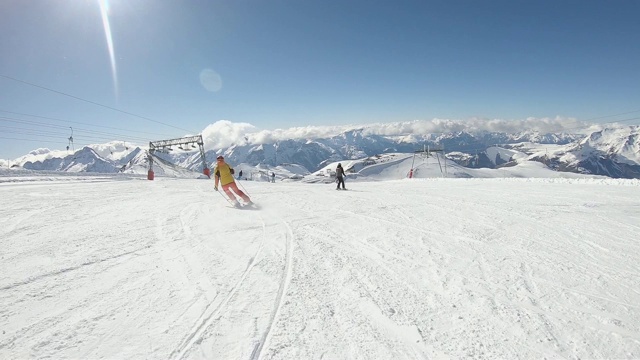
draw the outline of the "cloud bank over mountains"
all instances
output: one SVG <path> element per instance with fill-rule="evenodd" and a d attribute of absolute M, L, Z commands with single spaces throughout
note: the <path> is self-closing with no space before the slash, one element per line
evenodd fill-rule
<path fill-rule="evenodd" d="M 226 120 L 220 120 L 206 127 L 202 133 L 207 150 L 220 149 L 236 145 L 256 144 L 255 145 L 274 143 L 278 141 L 308 139 L 329 138 L 351 130 L 362 129 L 364 135 L 400 136 L 412 134 L 448 133 L 453 132 L 477 132 L 481 131 L 494 132 L 517 133 L 523 131 L 537 131 L 541 133 L 556 133 L 560 132 L 587 133 L 601 128 L 596 124 L 590 125 L 572 118 L 554 117 L 556 118 L 529 118 L 521 120 L 481 119 L 475 118 L 464 120 L 434 119 L 430 120 L 417 120 L 405 122 L 365 124 L 355 125 L 318 126 L 293 127 L 287 129 L 261 130 L 249 123 L 236 123 Z"/>
<path fill-rule="evenodd" d="M 565 118 L 531 118 L 519 121 L 476 119 L 460 121 L 438 119 L 379 124 L 332 126 L 312 126 L 270 130 L 261 130 L 251 124 L 220 121 L 210 125 L 203 131 L 205 146 L 204 159 L 213 159 L 219 154 L 224 154 L 232 163 L 253 166 L 277 166 L 281 164 L 297 164 L 313 172 L 334 161 L 361 159 L 387 153 L 413 153 L 417 148 L 438 147 L 449 150 L 447 156 L 459 165 L 470 168 L 495 168 L 501 166 L 512 166 L 517 159 L 539 162 L 554 170 L 607 176 L 617 178 L 640 178 L 640 149 L 638 145 L 638 127 L 619 124 L 606 124 L 592 125 Z M 84 146 L 75 152 L 41 149 L 10 162 L 0 160 L 0 166 L 20 166 L 31 170 L 105 172 L 132 171 L 139 173 L 148 171 L 146 144 L 136 145 L 117 140 L 108 143 Z M 164 162 L 192 170 L 206 166 L 201 153 L 190 148 L 186 151 L 175 149 L 155 154 Z M 497 146 L 501 146 L 500 157 L 496 155 Z"/>
<path fill-rule="evenodd" d="M 300 141 L 326 139 L 357 130 L 364 136 L 408 136 L 415 137 L 417 142 L 422 135 L 436 134 L 473 133 L 482 132 L 515 134 L 534 131 L 541 134 L 558 133 L 585 135 L 607 128 L 616 128 L 625 126 L 621 124 L 592 124 L 576 120 L 575 118 L 558 117 L 552 118 L 530 118 L 519 120 L 487 119 L 476 118 L 461 120 L 440 119 L 407 121 L 403 122 L 322 126 L 304 126 L 285 129 L 263 130 L 249 123 L 221 120 L 207 126 L 202 132 L 206 152 L 224 150 L 234 146 L 256 146 L 281 143 L 288 140 Z M 62 158 L 72 153 L 61 149 L 39 148 L 13 160 L 0 160 L 0 166 L 6 166 L 27 161 L 43 161 L 53 158 Z M 106 144 L 88 144 L 104 158 L 115 160 L 128 153 L 123 142 L 113 141 Z M 147 143 L 128 142 L 127 146 L 147 149 Z"/>

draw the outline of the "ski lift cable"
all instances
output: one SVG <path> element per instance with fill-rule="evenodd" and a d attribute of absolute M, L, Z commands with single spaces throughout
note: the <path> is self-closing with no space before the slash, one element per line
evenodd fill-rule
<path fill-rule="evenodd" d="M 148 132 L 132 130 L 101 125 L 90 124 L 82 122 L 73 121 L 43 116 L 23 113 L 4 110 L 0 109 L 0 112 L 8 113 L 11 114 L 38 118 L 50 120 L 67 124 L 78 124 L 93 127 L 103 128 L 115 130 L 120 130 L 129 132 L 142 134 L 149 135 L 164 137 L 170 136 L 171 135 L 156 133 Z M 30 120 L 14 119 L 17 120 L 29 121 Z M 12 117 L 8 119 L 13 119 Z M 41 124 L 46 124 L 45 122 Z M 53 124 L 49 126 L 54 126 Z"/>
<path fill-rule="evenodd" d="M 78 130 L 76 127 L 74 130 L 76 134 L 81 134 L 80 136 L 90 137 L 102 139 L 109 141 L 113 141 L 113 138 L 125 139 L 131 142 L 140 142 L 144 143 L 149 141 L 148 138 L 135 137 L 122 134 L 110 133 L 107 132 L 93 131 L 82 129 Z M 55 125 L 51 126 L 43 125 L 37 125 L 41 128 L 18 127 L 12 126 L 0 125 L 0 128 L 7 129 L 13 129 L 15 133 L 31 134 L 36 133 L 56 135 L 63 134 L 59 131 L 54 131 L 65 129 L 65 127 Z M 50 128 L 53 130 L 42 129 L 44 128 Z M 1 119 L 0 118 L 0 122 L 6 121 Z M 15 122 L 10 120 L 9 120 L 9 122 Z M 32 123 L 27 125 L 33 125 Z"/>
<path fill-rule="evenodd" d="M 3 129 L 3 133 L 8 133 L 24 135 L 46 135 L 58 137 L 63 137 L 67 138 L 67 133 L 47 131 L 36 129 L 25 129 L 9 127 L 4 127 L 0 126 L 0 129 Z"/>
<path fill-rule="evenodd" d="M 66 134 L 59 132 L 53 132 L 33 130 L 25 130 L 17 131 L 9 129 L 1 131 L 3 134 L 7 134 L 24 135 L 36 137 L 28 139 L 15 139 L 18 140 L 39 141 L 43 141 L 42 139 L 38 140 L 37 138 L 54 139 L 65 138 L 65 144 L 69 142 L 68 134 Z M 113 139 L 109 137 L 101 136 L 90 136 L 80 135 L 74 134 L 73 141 L 77 143 L 79 140 L 87 143 L 88 144 L 95 143 L 101 141 L 112 141 Z M 4 129 L 1 126 L 0 129 Z"/>
<path fill-rule="evenodd" d="M 0 77 L 45 90 L 75 99 L 81 101 L 105 108 L 135 117 L 180 130 L 182 130 L 191 133 L 197 133 L 190 130 L 178 127 L 146 117 L 122 110 L 109 106 L 85 99 L 76 96 L 52 89 L 25 81 L 1 74 L 0 73 Z"/>
<path fill-rule="evenodd" d="M 136 117 L 166 126 L 193 133 L 197 133 L 190 130 L 185 129 L 168 124 L 142 116 L 125 111 L 82 98 L 59 91 L 25 81 L 5 75 L 0 74 L 0 77 L 45 90 L 69 97 L 95 105 Z M 581 121 L 589 121 L 618 116 L 640 112 L 640 110 L 634 110 L 632 111 L 586 119 Z M 638 119 L 637 118 L 609 122 L 612 123 L 635 120 Z M 566 129 L 567 130 L 586 128 L 592 125 L 590 125 Z"/>
<path fill-rule="evenodd" d="M 71 146 L 74 153 L 75 153 L 75 146 L 73 140 L 73 129 L 74 128 L 70 127 L 71 131 L 71 134 L 69 138 L 68 137 L 69 143 L 68 147 L 67 145 L 67 150 L 69 150 L 69 145 Z"/>
<path fill-rule="evenodd" d="M 25 141 L 32 142 L 42 142 L 42 140 L 40 139 L 32 139 L 20 138 L 4 137 L 0 137 L 0 139 L 9 140 Z M 66 142 L 52 141 L 49 143 L 62 144 L 66 144 Z"/>
<path fill-rule="evenodd" d="M 3 133 L 9 133 L 23 135 L 27 135 L 47 137 L 65 137 L 68 141 L 68 134 L 63 133 L 59 131 L 50 131 L 39 129 L 31 129 L 1 126 L 0 125 L 0 129 L 3 129 Z M 74 134 L 73 136 L 74 140 L 81 139 L 97 141 L 113 141 L 113 136 L 97 134 L 93 136 L 90 134 L 84 135 L 86 134 Z M 137 141 L 129 139 L 127 140 L 133 143 Z"/>
<path fill-rule="evenodd" d="M 68 139 L 65 134 L 52 135 L 50 134 L 46 135 L 40 134 L 9 132 L 18 135 L 28 135 L 36 138 L 28 137 L 16 137 L 0 136 L 0 139 L 7 140 L 34 142 L 40 143 L 44 141 L 51 144 L 69 145 Z M 105 140 L 104 138 L 100 138 L 80 136 L 74 135 L 74 144 L 78 144 L 80 148 L 95 144 L 96 141 Z M 64 137 L 65 138 L 64 142 L 58 140 Z M 53 140 L 42 140 L 45 139 L 55 139 Z M 7 133 L 3 131 L 3 135 Z"/>
<path fill-rule="evenodd" d="M 581 121 L 589 121 L 607 118 L 618 116 L 626 115 L 640 112 L 640 110 L 633 110 L 635 111 L 631 111 L 617 114 L 603 116 L 592 118 L 586 119 Z M 639 118 L 634 118 L 637 119 Z M 615 122 L 617 121 L 612 121 Z"/>
<path fill-rule="evenodd" d="M 0 122 L 11 122 L 26 125 L 36 125 L 40 127 L 44 127 L 58 129 L 67 129 L 69 126 L 54 125 L 41 122 L 26 120 L 4 117 L 0 117 Z M 146 137 L 131 136 L 118 133 L 114 133 L 94 130 L 82 128 L 74 128 L 78 132 L 94 134 L 102 134 L 120 138 L 135 139 L 139 141 L 146 142 L 150 140 Z"/>

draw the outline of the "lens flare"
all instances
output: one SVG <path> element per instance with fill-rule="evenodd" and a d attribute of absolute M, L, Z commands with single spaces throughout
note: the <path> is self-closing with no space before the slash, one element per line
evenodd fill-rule
<path fill-rule="evenodd" d="M 200 76 L 199 76 L 201 84 L 206 90 L 211 92 L 215 92 L 219 91 L 222 87 L 222 80 L 219 74 L 213 70 L 209 69 L 205 69 L 201 71 Z"/>
<path fill-rule="evenodd" d="M 111 30 L 108 15 L 109 11 L 109 7 L 108 0 L 98 0 L 99 5 L 106 39 L 110 58 L 112 75 L 114 86 L 114 91 L 117 100 L 119 91 L 118 88 L 117 71 L 114 50 Z"/>

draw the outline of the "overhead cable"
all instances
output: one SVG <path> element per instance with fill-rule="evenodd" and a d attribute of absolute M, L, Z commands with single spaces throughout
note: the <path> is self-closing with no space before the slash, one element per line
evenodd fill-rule
<path fill-rule="evenodd" d="M 25 81 L 8 76 L 0 74 L 0 77 L 7 79 L 38 88 L 55 93 L 98 106 L 129 115 L 135 117 L 156 123 L 169 127 L 185 131 L 188 133 L 197 133 L 189 130 L 171 125 L 166 123 L 151 119 L 146 117 L 122 110 L 106 105 L 102 104 L 59 91 Z"/>

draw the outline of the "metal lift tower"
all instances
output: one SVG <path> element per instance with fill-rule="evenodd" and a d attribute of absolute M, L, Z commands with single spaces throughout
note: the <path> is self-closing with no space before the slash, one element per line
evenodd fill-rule
<path fill-rule="evenodd" d="M 419 154 L 424 159 L 432 156 L 432 153 L 435 153 L 441 172 L 444 177 L 448 176 L 447 169 L 446 157 L 445 153 L 444 146 L 440 149 L 431 149 L 426 144 L 422 150 L 414 151 L 414 155 L 412 161 L 411 168 L 408 175 L 409 178 L 412 178 L 414 173 L 415 167 L 414 169 L 415 157 Z M 444 165 L 444 170 L 443 172 L 442 164 L 438 155 L 438 153 L 442 153 Z"/>
<path fill-rule="evenodd" d="M 152 155 L 156 152 L 166 152 L 172 150 L 171 146 L 178 146 L 178 148 L 184 150 L 196 149 L 196 144 L 198 145 L 203 167 L 203 174 L 210 176 L 209 169 L 207 166 L 204 149 L 203 144 L 204 146 L 203 140 L 201 135 L 195 135 L 197 136 L 192 136 L 174 139 L 154 141 L 149 142 L 150 161 L 149 162 L 149 180 L 153 180 L 153 162 Z"/>

